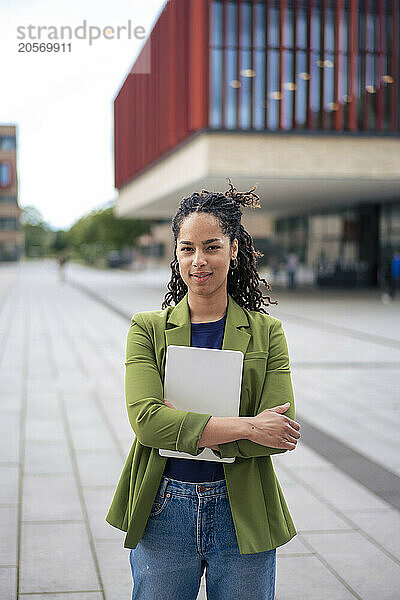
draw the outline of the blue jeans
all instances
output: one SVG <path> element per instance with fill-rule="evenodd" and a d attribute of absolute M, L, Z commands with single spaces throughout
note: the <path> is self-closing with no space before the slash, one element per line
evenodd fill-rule
<path fill-rule="evenodd" d="M 240 554 L 234 527 L 227 489 L 225 480 L 197 483 L 179 481 L 163 476 L 142 537 L 136 547 L 129 552 L 133 583 L 132 600 L 196 600 L 205 567 L 207 600 L 274 600 L 275 593 L 276 549 L 258 553 Z"/>

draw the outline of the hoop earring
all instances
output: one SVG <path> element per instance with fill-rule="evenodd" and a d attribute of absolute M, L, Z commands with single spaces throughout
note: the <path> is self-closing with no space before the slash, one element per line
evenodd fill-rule
<path fill-rule="evenodd" d="M 231 270 L 235 270 L 238 266 L 238 259 L 236 258 L 232 260 L 237 262 L 234 265 L 233 267 L 230 263 L 230 268 Z"/>

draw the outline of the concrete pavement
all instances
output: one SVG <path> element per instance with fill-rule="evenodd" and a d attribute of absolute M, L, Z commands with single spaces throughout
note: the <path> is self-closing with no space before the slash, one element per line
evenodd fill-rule
<path fill-rule="evenodd" d="M 137 311 L 161 308 L 168 271 L 136 273 L 119 271 L 99 271 L 68 264 L 65 284 L 59 281 L 55 263 L 37 262 L 0 271 L 0 333 L 1 337 L 0 392 L 0 599 L 71 600 L 129 600 L 132 587 L 128 549 L 123 548 L 124 533 L 105 523 L 105 516 L 133 437 L 127 417 L 123 390 L 125 345 L 130 316 Z M 400 299 L 384 305 L 378 291 L 288 291 L 276 288 L 269 294 L 280 302 L 266 310 L 282 320 L 289 346 L 298 419 L 303 433 L 296 451 L 272 458 L 299 535 L 278 550 L 276 600 L 374 599 L 395 600 L 400 596 L 399 436 Z M 203 577 L 199 599 L 205 597 Z"/>

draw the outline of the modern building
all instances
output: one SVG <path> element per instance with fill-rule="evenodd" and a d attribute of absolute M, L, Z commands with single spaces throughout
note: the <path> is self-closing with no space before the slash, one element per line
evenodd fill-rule
<path fill-rule="evenodd" d="M 265 253 L 259 264 L 267 264 L 273 254 L 283 263 L 291 251 L 296 253 L 301 263 L 314 273 L 320 285 L 382 286 L 393 251 L 400 247 L 400 198 L 399 43 L 400 3 L 396 0 L 168 0 L 114 100 L 115 187 L 118 191 L 116 214 L 122 217 L 159 219 L 152 238 L 165 244 L 162 259 L 167 266 L 172 259 L 173 245 L 170 221 L 182 197 L 202 189 L 223 191 L 228 188 L 227 176 L 239 190 L 249 190 L 256 182 L 263 209 L 244 209 L 243 223 L 255 239 L 255 247 Z"/>
<path fill-rule="evenodd" d="M 18 184 L 16 154 L 16 127 L 13 125 L 0 125 L 0 261 L 11 261 L 18 260 L 21 256 L 23 252 L 24 238 L 20 223 L 21 210 L 18 204 Z"/>

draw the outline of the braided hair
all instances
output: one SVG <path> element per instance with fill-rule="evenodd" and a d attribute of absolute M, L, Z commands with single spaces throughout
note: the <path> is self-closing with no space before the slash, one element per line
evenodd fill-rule
<path fill-rule="evenodd" d="M 177 240 L 183 220 L 190 214 L 196 212 L 202 212 L 212 214 L 219 220 L 223 234 L 229 235 L 231 245 L 236 237 L 238 241 L 237 268 L 229 268 L 227 279 L 227 291 L 242 308 L 268 314 L 261 305 L 269 306 L 263 301 L 267 299 L 270 304 L 278 304 L 278 301 L 272 301 L 269 296 L 263 297 L 259 286 L 261 280 L 269 291 L 271 288 L 268 282 L 257 273 L 256 266 L 256 259 L 264 254 L 254 249 L 252 238 L 241 223 L 241 206 L 250 206 L 260 209 L 259 196 L 254 193 L 256 185 L 250 190 L 246 192 L 238 192 L 228 177 L 229 189 L 224 193 L 212 192 L 202 189 L 200 193 L 194 192 L 191 196 L 183 198 L 172 221 L 172 230 L 175 241 L 174 258 L 170 264 L 172 275 L 167 287 L 169 291 L 165 294 L 162 309 L 170 306 L 172 301 L 176 304 L 183 298 L 188 289 L 176 268 L 179 264 L 176 254 Z"/>

